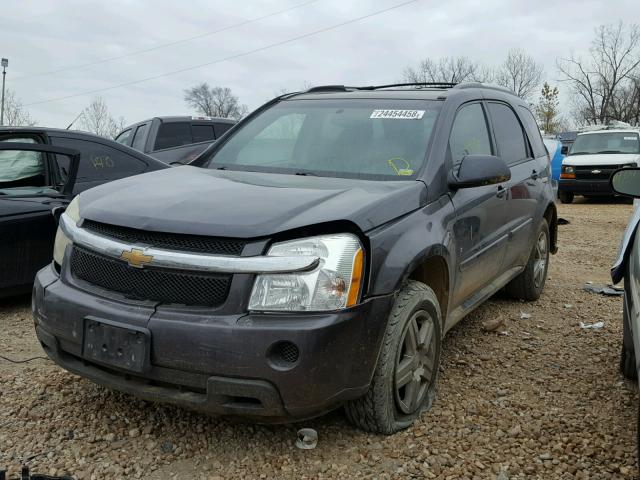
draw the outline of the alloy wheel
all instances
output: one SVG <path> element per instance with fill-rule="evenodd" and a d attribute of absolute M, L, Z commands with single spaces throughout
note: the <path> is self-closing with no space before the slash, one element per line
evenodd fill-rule
<path fill-rule="evenodd" d="M 398 407 L 404 414 L 411 414 L 421 407 L 430 388 L 433 378 L 436 350 L 436 337 L 434 329 L 434 323 L 430 315 L 425 311 L 420 310 L 414 313 L 405 327 L 401 341 L 399 352 L 396 360 L 394 380 L 395 399 Z"/>
<path fill-rule="evenodd" d="M 535 249 L 534 268 L 534 282 L 536 289 L 540 289 L 544 282 L 548 257 L 548 242 L 546 232 L 541 232 L 538 238 Z"/>

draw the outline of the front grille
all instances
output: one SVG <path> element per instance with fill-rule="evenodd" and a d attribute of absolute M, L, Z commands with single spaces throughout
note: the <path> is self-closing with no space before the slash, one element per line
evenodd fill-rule
<path fill-rule="evenodd" d="M 175 271 L 167 269 L 148 267 L 142 269 L 129 266 L 126 262 L 107 257 L 75 245 L 71 257 L 71 271 L 74 276 L 89 283 L 111 291 L 119 292 L 129 298 L 151 300 L 166 303 L 200 306 L 216 306 L 222 304 L 227 298 L 232 276 L 223 274 L 205 274 L 198 272 Z"/>
<path fill-rule="evenodd" d="M 595 166 L 576 166 L 575 170 L 576 180 L 608 180 L 613 173 L 621 167 L 617 165 L 597 165 Z"/>
<path fill-rule="evenodd" d="M 164 233 L 137 229 L 101 223 L 90 220 L 84 220 L 82 227 L 100 235 L 117 239 L 130 244 L 146 244 L 161 248 L 224 255 L 240 255 L 246 243 L 242 240 L 185 234 Z"/>

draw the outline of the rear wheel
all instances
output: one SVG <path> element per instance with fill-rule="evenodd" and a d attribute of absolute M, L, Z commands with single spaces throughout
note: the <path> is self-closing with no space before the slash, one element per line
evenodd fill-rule
<path fill-rule="evenodd" d="M 347 417 L 352 424 L 363 430 L 375 433 L 391 434 L 410 426 L 421 413 L 431 407 L 435 397 L 435 388 L 439 365 L 441 341 L 441 317 L 439 305 L 436 295 L 428 286 L 416 281 L 409 281 L 399 292 L 389 318 L 381 351 L 372 382 L 367 393 L 362 397 L 346 404 L 345 409 Z"/>
<path fill-rule="evenodd" d="M 565 204 L 569 204 L 573 202 L 574 198 L 574 194 L 571 192 L 559 191 L 558 194 L 559 200 L 560 198 L 561 203 Z"/>
<path fill-rule="evenodd" d="M 515 298 L 530 301 L 537 300 L 543 291 L 546 280 L 549 260 L 550 242 L 549 226 L 544 218 L 537 231 L 535 242 L 524 270 L 508 284 L 505 288 L 508 294 Z"/>

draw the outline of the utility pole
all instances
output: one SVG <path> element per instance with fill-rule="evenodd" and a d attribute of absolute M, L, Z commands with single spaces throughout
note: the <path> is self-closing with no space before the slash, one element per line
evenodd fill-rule
<path fill-rule="evenodd" d="M 0 112 L 0 126 L 4 125 L 4 117 L 5 95 L 5 83 L 6 71 L 6 67 L 8 67 L 8 58 L 1 58 L 1 65 L 3 69 L 2 76 L 2 94 Z"/>

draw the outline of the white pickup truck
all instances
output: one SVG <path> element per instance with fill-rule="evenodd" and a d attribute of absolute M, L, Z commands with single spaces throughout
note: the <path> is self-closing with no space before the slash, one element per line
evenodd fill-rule
<path fill-rule="evenodd" d="M 640 165 L 640 130 L 632 128 L 608 127 L 604 126 L 598 129 L 579 133 L 568 154 L 563 160 L 558 192 L 559 199 L 563 203 L 571 203 L 576 195 L 581 195 L 586 197 L 601 196 L 614 196 L 609 182 L 612 173 L 621 168 L 635 167 Z"/>

